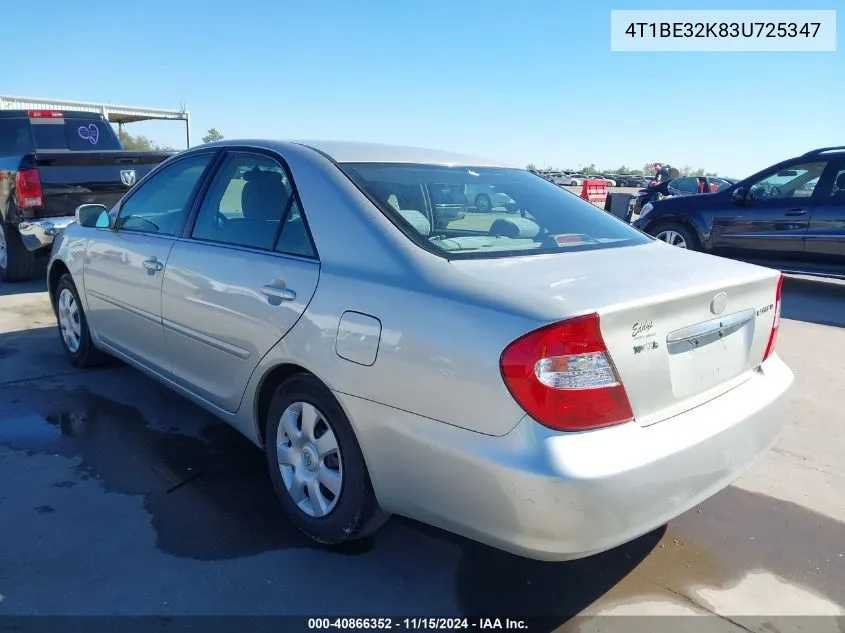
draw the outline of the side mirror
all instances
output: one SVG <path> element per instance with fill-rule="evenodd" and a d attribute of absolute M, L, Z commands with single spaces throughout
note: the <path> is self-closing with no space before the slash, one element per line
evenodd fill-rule
<path fill-rule="evenodd" d="M 732 200 L 734 204 L 744 204 L 746 197 L 746 193 L 744 188 L 738 186 L 732 193 Z"/>
<path fill-rule="evenodd" d="M 81 226 L 91 228 L 110 228 L 111 222 L 107 209 L 104 205 L 98 204 L 83 204 L 76 208 L 75 213 L 75 222 Z"/>

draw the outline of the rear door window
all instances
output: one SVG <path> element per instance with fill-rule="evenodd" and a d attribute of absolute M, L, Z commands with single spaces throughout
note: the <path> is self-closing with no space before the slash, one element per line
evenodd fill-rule
<path fill-rule="evenodd" d="M 668 188 L 673 189 L 681 193 L 692 194 L 699 192 L 699 182 L 697 178 L 689 177 L 682 177 L 684 178 L 679 178 L 669 183 Z"/>
<path fill-rule="evenodd" d="M 303 215 L 297 203 L 289 174 L 279 162 L 266 156 L 244 152 L 229 154 L 215 177 L 201 206 L 192 234 L 193 238 L 217 243 L 263 250 L 272 250 L 307 257 L 314 257 L 315 253 Z"/>

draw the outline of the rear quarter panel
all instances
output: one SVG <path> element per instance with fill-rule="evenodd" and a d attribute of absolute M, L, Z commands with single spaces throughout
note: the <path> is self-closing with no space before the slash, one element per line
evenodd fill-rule
<path fill-rule="evenodd" d="M 504 346 L 536 325 L 536 320 L 514 314 L 492 302 L 472 303 L 458 287 L 446 288 L 396 278 L 372 276 L 368 278 L 323 270 L 316 293 L 304 316 L 291 331 L 263 360 L 257 373 L 263 375 L 278 364 L 295 363 L 308 369 L 335 391 L 376 402 L 456 426 L 491 435 L 503 435 L 515 427 L 525 414 L 512 398 L 500 376 L 499 359 Z M 375 362 L 369 367 L 342 359 L 337 352 L 337 335 L 341 316 L 347 310 L 375 317 L 381 323 L 381 335 Z"/>

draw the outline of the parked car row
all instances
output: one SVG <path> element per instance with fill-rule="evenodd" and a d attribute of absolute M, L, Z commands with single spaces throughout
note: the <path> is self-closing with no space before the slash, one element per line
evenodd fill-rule
<path fill-rule="evenodd" d="M 605 181 L 609 187 L 641 187 L 645 186 L 652 180 L 650 177 L 638 175 L 625 175 L 605 173 L 606 174 L 590 174 L 568 170 L 561 171 L 537 170 L 533 172 L 560 186 L 581 186 L 585 180 L 594 180 Z"/>

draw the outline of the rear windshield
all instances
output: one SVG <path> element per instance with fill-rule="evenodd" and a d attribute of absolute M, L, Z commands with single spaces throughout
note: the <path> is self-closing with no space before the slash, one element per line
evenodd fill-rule
<path fill-rule="evenodd" d="M 98 150 L 120 150 L 121 147 L 110 124 L 102 120 L 82 117 L 31 121 L 27 118 L 0 118 L 0 154 L 21 154 L 39 150 L 66 150 L 75 151 Z"/>
<path fill-rule="evenodd" d="M 603 249 L 649 243 L 649 238 L 608 213 L 555 185 L 524 170 L 474 167 L 449 167 L 403 164 L 346 163 L 339 166 L 349 178 L 420 245 L 444 257 L 465 259 Z"/>

